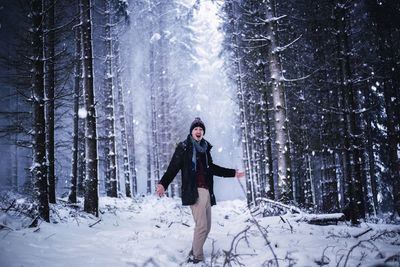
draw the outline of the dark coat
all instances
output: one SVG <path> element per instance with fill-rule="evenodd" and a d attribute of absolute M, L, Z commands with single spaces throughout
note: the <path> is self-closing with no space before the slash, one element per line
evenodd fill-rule
<path fill-rule="evenodd" d="M 165 190 L 175 177 L 180 169 L 181 170 L 182 182 L 181 192 L 183 205 L 191 205 L 195 204 L 198 198 L 197 183 L 196 185 L 195 176 L 191 169 L 192 164 L 193 146 L 190 139 L 190 134 L 186 140 L 178 144 L 165 174 L 161 178 L 160 183 L 164 186 Z M 215 206 L 216 202 L 213 190 L 213 175 L 224 177 L 234 177 L 236 172 L 235 169 L 230 169 L 221 167 L 213 163 L 213 161 L 210 152 L 212 145 L 206 141 L 208 146 L 207 151 L 208 165 L 205 169 L 206 182 L 207 182 L 210 194 L 211 204 Z"/>

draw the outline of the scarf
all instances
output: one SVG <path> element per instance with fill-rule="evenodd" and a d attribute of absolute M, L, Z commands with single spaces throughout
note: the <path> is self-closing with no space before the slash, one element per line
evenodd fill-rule
<path fill-rule="evenodd" d="M 193 147 L 192 162 L 192 169 L 195 173 L 197 170 L 197 162 L 196 157 L 197 159 L 197 153 L 203 153 L 205 154 L 206 162 L 206 167 L 208 167 L 208 161 L 207 154 L 206 152 L 208 147 L 207 142 L 203 139 L 199 142 L 198 142 L 191 136 L 190 136 Z"/>

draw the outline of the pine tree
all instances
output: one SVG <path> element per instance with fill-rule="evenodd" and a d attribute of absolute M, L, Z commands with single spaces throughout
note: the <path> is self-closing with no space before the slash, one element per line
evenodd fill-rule
<path fill-rule="evenodd" d="M 272 92 L 274 119 L 274 124 L 277 148 L 278 168 L 278 198 L 285 202 L 293 200 L 292 182 L 290 174 L 290 158 L 289 141 L 286 108 L 285 90 L 282 78 L 283 78 L 280 54 L 282 51 L 282 47 L 279 47 L 278 40 L 276 39 L 279 35 L 276 22 L 277 18 L 277 15 L 274 8 L 275 3 L 272 1 L 266 1 L 265 6 L 265 11 L 266 19 L 268 23 L 267 28 L 267 37 L 270 42 L 268 54 L 269 62 L 269 67 L 271 75 L 272 85 Z"/>
<path fill-rule="evenodd" d="M 79 115 L 78 115 L 80 103 L 81 90 L 82 82 L 81 78 L 82 74 L 82 66 L 81 57 L 82 53 L 81 46 L 81 27 L 76 25 L 74 30 L 75 34 L 75 56 L 74 66 L 75 64 L 74 73 L 74 109 L 73 128 L 73 132 L 72 136 L 73 138 L 71 172 L 70 179 L 71 177 L 71 186 L 68 199 L 69 203 L 77 203 L 78 178 L 79 174 L 79 167 L 78 169 L 79 161 Z"/>
<path fill-rule="evenodd" d="M 98 216 L 98 169 L 97 146 L 96 115 L 93 80 L 93 63 L 92 40 L 92 35 L 91 0 L 81 0 L 80 7 L 82 31 L 81 29 L 82 38 L 83 77 L 85 105 L 87 111 L 85 131 L 86 145 L 86 169 L 84 210 L 87 212 Z"/>
<path fill-rule="evenodd" d="M 47 177 L 49 185 L 49 203 L 56 203 L 56 192 L 55 161 L 55 117 L 55 103 L 54 105 L 55 97 L 55 44 L 55 5 L 54 1 L 46 0 L 44 6 L 44 10 L 46 10 L 45 16 L 44 16 L 47 28 L 45 36 L 44 53 L 45 61 L 44 61 L 46 85 L 45 90 L 46 104 L 45 108 L 46 120 L 46 150 L 48 166 Z"/>
<path fill-rule="evenodd" d="M 112 18 L 112 14 L 111 0 L 105 0 L 105 16 L 106 20 L 105 29 L 105 36 L 106 60 L 105 64 L 106 68 L 105 73 L 105 89 L 106 99 L 105 103 L 106 129 L 106 137 L 105 154 L 107 163 L 106 164 L 107 168 L 105 172 L 106 173 L 105 182 L 107 195 L 111 197 L 118 197 L 117 188 L 117 172 L 116 149 L 115 119 L 114 96 L 114 89 L 115 87 L 113 63 L 114 58 L 113 51 L 114 51 L 113 44 L 112 27 L 113 23 Z"/>
<path fill-rule="evenodd" d="M 32 37 L 31 41 L 32 49 L 32 69 L 31 73 L 32 81 L 32 93 L 33 115 L 34 133 L 33 154 L 34 156 L 31 170 L 35 180 L 35 189 L 39 203 L 38 204 L 39 214 L 42 219 L 49 222 L 49 201 L 47 177 L 46 150 L 46 130 L 45 125 L 44 80 L 44 65 L 43 61 L 44 57 L 43 50 L 43 33 L 44 35 L 43 24 L 44 19 L 43 14 L 43 5 L 41 0 L 34 0 L 30 2 L 31 6 L 32 29 Z"/>

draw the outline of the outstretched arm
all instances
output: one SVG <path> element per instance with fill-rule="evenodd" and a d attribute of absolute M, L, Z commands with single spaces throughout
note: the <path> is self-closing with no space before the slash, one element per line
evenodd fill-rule
<path fill-rule="evenodd" d="M 236 175 L 236 171 L 237 170 L 233 169 L 222 167 L 213 163 L 210 164 L 210 169 L 213 174 L 217 176 L 224 177 L 233 177 Z"/>
<path fill-rule="evenodd" d="M 210 165 L 209 163 L 210 169 L 214 175 L 222 177 L 235 177 L 239 178 L 245 176 L 245 173 L 242 171 L 237 170 L 228 168 L 225 168 L 213 163 L 213 160 L 210 154 L 209 155 L 209 159 Z"/>
<path fill-rule="evenodd" d="M 211 164 L 210 167 L 211 170 L 214 175 L 222 177 L 233 177 L 240 178 L 245 176 L 245 172 L 244 171 L 226 168 L 220 166 L 215 164 Z"/>

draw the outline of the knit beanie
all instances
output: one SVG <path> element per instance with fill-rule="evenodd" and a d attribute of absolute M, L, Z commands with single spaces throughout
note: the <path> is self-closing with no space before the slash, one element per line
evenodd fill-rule
<path fill-rule="evenodd" d="M 203 130 L 205 135 L 206 130 L 205 126 L 202 120 L 198 117 L 197 116 L 191 124 L 190 129 L 190 133 L 192 133 L 192 130 L 197 127 L 201 127 Z"/>

